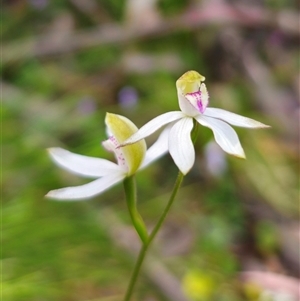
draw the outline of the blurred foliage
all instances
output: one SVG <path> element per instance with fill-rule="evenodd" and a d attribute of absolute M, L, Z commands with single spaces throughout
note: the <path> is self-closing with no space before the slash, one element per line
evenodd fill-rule
<path fill-rule="evenodd" d="M 121 185 L 86 203 L 56 203 L 44 199 L 45 193 L 55 188 L 83 184 L 83 180 L 56 167 L 47 156 L 46 147 L 60 146 L 77 153 L 113 159 L 100 145 L 105 136 L 104 118 L 106 111 L 125 115 L 140 126 L 157 115 L 178 108 L 175 81 L 185 70 L 194 69 L 206 76 L 211 105 L 251 117 L 271 125 L 272 129 L 252 132 L 246 129 L 236 129 L 249 159 L 244 161 L 227 156 L 210 154 L 212 160 L 224 160 L 228 169 L 211 174 L 207 165 L 209 159 L 204 147 L 213 139 L 210 129 L 202 128 L 196 145 L 197 157 L 195 166 L 188 176 L 164 227 L 162 237 L 156 240 L 155 255 L 181 282 L 190 300 L 254 300 L 252 289 L 243 290 L 239 282 L 238 271 L 255 267 L 295 276 L 299 271 L 299 262 L 289 265 L 289 251 L 281 242 L 281 228 L 288 229 L 297 222 L 299 211 L 297 131 L 290 123 L 300 114 L 296 101 L 299 76 L 297 72 L 297 37 L 292 30 L 286 31 L 274 24 L 248 25 L 243 22 L 208 22 L 194 27 L 188 23 L 196 20 L 195 10 L 200 9 L 205 1 L 148 1 L 147 14 L 140 12 L 144 19 L 132 32 L 147 32 L 134 36 L 128 34 L 136 16 L 131 11 L 130 1 L 94 0 L 84 1 L 15 0 L 4 1 L 2 9 L 2 33 L 3 49 L 2 72 L 2 200 L 2 233 L 3 301 L 30 300 L 120 300 L 124 293 L 133 264 L 131 255 L 125 253 L 97 219 L 108 206 L 124 225 L 130 225 Z M 149 226 L 153 225 L 164 208 L 176 175 L 176 168 L 168 155 L 138 175 L 139 207 Z M 166 300 L 161 291 L 146 277 L 141 277 L 137 290 L 137 300 Z M 258 1 L 254 4 L 263 11 L 270 10 L 278 14 L 297 10 L 296 1 Z M 124 33 L 124 39 L 113 37 L 111 42 L 92 42 L 106 25 L 108 30 L 117 25 Z M 136 96 L 131 103 L 121 92 L 123 87 L 130 87 Z M 250 74 L 251 69 L 266 70 L 260 82 Z M 247 46 L 256 58 L 257 66 L 247 63 Z M 280 97 L 276 104 L 268 101 L 268 89 Z M 61 45 L 63 51 L 48 53 L 49 48 Z M 155 22 L 165 26 L 148 34 Z M 282 103 L 287 111 L 278 110 L 278 102 Z M 223 1 L 228 5 L 234 5 L 237 1 Z M 80 47 L 73 49 L 68 47 L 77 43 Z M 177 20 L 183 16 L 186 23 L 181 23 Z M 151 136 L 148 140 L 149 146 L 155 139 Z"/>

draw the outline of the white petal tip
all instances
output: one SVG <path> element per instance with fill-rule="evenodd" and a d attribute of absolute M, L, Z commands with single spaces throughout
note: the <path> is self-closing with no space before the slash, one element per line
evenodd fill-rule
<path fill-rule="evenodd" d="M 255 130 L 255 128 L 259 129 L 264 128 L 271 128 L 271 126 L 267 125 L 257 121 L 253 120 L 251 120 L 251 122 L 249 124 L 250 128 L 254 128 Z"/>
<path fill-rule="evenodd" d="M 58 198 L 56 193 L 55 190 L 51 190 L 53 191 L 49 191 L 45 196 L 45 198 L 46 198 L 53 201 L 64 201 L 65 199 Z"/>
<path fill-rule="evenodd" d="M 241 149 L 238 149 L 233 152 L 227 152 L 228 154 L 240 159 L 246 159 L 246 156 L 244 151 L 243 148 L 239 148 Z"/>
<path fill-rule="evenodd" d="M 55 193 L 52 192 L 54 191 L 51 191 L 47 193 L 44 197 L 48 199 L 54 200 L 58 200 L 55 198 Z"/>
<path fill-rule="evenodd" d="M 63 148 L 55 147 L 49 147 L 51 148 L 47 148 L 46 150 L 50 156 L 51 156 L 56 153 L 60 151 L 64 151 L 66 152 L 68 151 L 61 149 Z"/>
<path fill-rule="evenodd" d="M 232 155 L 240 159 L 246 159 L 246 158 L 245 154 L 241 155 L 233 154 Z"/>
<path fill-rule="evenodd" d="M 180 169 L 180 171 L 184 176 L 188 174 L 187 173 L 192 169 L 184 170 Z"/>
<path fill-rule="evenodd" d="M 128 145 L 131 145 L 139 141 L 138 139 L 134 139 L 134 140 L 129 138 L 127 139 L 121 143 L 116 146 L 116 149 L 118 149 Z"/>
<path fill-rule="evenodd" d="M 56 150 L 61 148 L 58 147 L 50 147 L 45 150 L 50 151 Z"/>
<path fill-rule="evenodd" d="M 60 189 L 54 190 L 48 192 L 44 197 L 51 201 L 59 201 L 63 202 L 78 201 L 82 201 L 90 199 L 92 197 L 85 197 L 81 198 L 75 197 L 70 197 L 62 196 L 61 194 L 63 190 L 66 190 L 64 188 Z"/>
<path fill-rule="evenodd" d="M 243 150 L 241 150 L 237 153 L 228 153 L 231 155 L 237 158 L 244 159 L 246 159 L 246 156 Z"/>
<path fill-rule="evenodd" d="M 271 128 L 271 126 L 269 125 L 262 124 L 261 128 Z"/>
<path fill-rule="evenodd" d="M 253 120 L 253 122 L 249 123 L 250 127 L 259 129 L 264 128 L 271 128 L 271 126 L 269 125 L 264 124 L 260 122 Z"/>

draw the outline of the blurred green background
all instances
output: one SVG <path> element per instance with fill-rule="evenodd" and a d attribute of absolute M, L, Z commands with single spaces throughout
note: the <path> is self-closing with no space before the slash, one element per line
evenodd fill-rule
<path fill-rule="evenodd" d="M 121 184 L 88 202 L 55 202 L 44 199 L 44 195 L 51 189 L 82 184 L 86 181 L 55 166 L 47 156 L 46 147 L 59 146 L 76 153 L 113 159 L 100 145 L 106 137 L 104 122 L 105 112 L 121 114 L 133 120 L 139 127 L 154 117 L 170 110 L 178 110 L 175 82 L 186 70 L 196 70 L 205 76 L 212 107 L 218 107 L 256 119 L 273 127 L 266 130 L 237 129 L 248 160 L 240 160 L 224 154 L 214 143 L 211 130 L 202 127 L 196 146 L 197 154 L 195 166 L 185 179 L 183 186 L 160 234 L 154 243 L 136 288 L 135 301 L 175 300 L 168 291 L 175 292 L 177 300 L 216 301 L 253 300 L 298 300 L 296 295 L 282 279 L 295 284 L 299 275 L 299 186 L 298 128 L 299 108 L 298 1 L 268 0 L 243 1 L 153 0 L 5 0 L 2 5 L 2 254 L 2 298 L 7 301 L 30 300 L 37 301 L 122 300 L 134 262 L 137 238 L 130 224 Z M 150 230 L 160 215 L 168 199 L 178 170 L 168 155 L 138 174 L 139 209 Z M 273 287 L 263 281 L 255 285 L 255 277 L 249 271 L 269 273 Z M 147 142 L 150 146 L 155 137 L 150 137 Z M 291 299 L 281 299 L 284 293 Z M 184 291 L 185 297 L 180 297 L 180 290 Z"/>

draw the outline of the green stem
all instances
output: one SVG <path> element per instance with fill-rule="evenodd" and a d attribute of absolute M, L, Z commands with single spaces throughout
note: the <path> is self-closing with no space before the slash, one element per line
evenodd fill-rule
<path fill-rule="evenodd" d="M 136 188 L 135 177 L 131 176 L 124 179 L 124 187 L 128 209 L 134 226 L 143 244 L 146 244 L 148 240 L 148 234 L 147 229 L 143 220 L 137 209 L 136 198 Z"/>
<path fill-rule="evenodd" d="M 129 301 L 132 295 L 133 291 L 135 285 L 143 262 L 148 249 L 151 243 L 155 237 L 162 225 L 173 203 L 179 189 L 183 180 L 184 175 L 180 172 L 179 172 L 173 189 L 172 193 L 165 209 L 151 233 L 147 241 L 148 242 L 144 242 L 140 251 L 130 280 L 124 300 L 125 301 Z"/>
<path fill-rule="evenodd" d="M 165 209 L 153 230 L 152 231 L 149 237 L 148 241 L 148 245 L 150 245 L 150 244 L 155 237 L 160 228 L 164 221 L 168 212 L 172 205 L 183 180 L 184 175 L 179 171 L 172 193 Z"/>
<path fill-rule="evenodd" d="M 126 294 L 124 298 L 124 301 L 129 301 L 132 295 L 133 291 L 135 285 L 143 262 L 149 245 L 146 243 L 147 244 L 143 244 L 138 256 L 130 281 L 127 289 Z"/>

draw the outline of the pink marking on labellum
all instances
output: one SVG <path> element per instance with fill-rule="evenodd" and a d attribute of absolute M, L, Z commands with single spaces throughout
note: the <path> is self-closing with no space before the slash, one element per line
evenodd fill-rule
<path fill-rule="evenodd" d="M 104 147 L 108 150 L 114 152 L 115 155 L 119 166 L 120 166 L 127 170 L 128 168 L 124 155 L 121 148 L 119 148 L 119 143 L 115 137 L 114 136 L 110 136 L 109 139 L 103 142 Z"/>
<path fill-rule="evenodd" d="M 202 95 L 201 91 L 196 91 L 198 92 L 187 93 L 186 96 L 187 98 L 191 103 L 194 107 L 202 113 L 204 113 L 205 109 L 204 105 L 203 104 Z"/>

